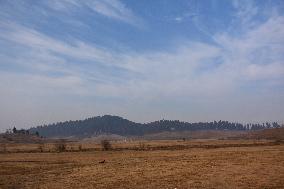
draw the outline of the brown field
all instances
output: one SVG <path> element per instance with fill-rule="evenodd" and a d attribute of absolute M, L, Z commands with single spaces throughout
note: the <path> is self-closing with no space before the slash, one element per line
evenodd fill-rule
<path fill-rule="evenodd" d="M 159 141 L 122 141 L 112 142 L 113 150 L 107 151 L 102 151 L 99 143 L 68 143 L 67 148 L 68 152 L 56 153 L 53 144 L 44 144 L 43 153 L 40 153 L 39 144 L 7 144 L 5 148 L 6 153 L 0 153 L 0 188 L 283 188 L 284 184 L 284 144 L 280 141 L 258 140 L 259 141 L 247 140 L 191 140 L 187 141 L 175 140 Z M 77 148 L 80 144 L 82 147 L 81 151 Z M 98 163 L 104 159 L 106 163 Z"/>

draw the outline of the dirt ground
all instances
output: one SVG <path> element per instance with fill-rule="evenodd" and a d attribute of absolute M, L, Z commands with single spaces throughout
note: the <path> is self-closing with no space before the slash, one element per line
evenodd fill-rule
<path fill-rule="evenodd" d="M 131 150 L 127 149 L 123 150 L 101 151 L 100 150 L 77 152 L 68 152 L 56 153 L 52 152 L 36 153 L 0 153 L 0 188 L 108 188 L 214 188 L 284 188 L 284 144 L 279 144 L 275 145 L 221 146 L 217 148 L 201 148 L 203 146 L 222 143 L 223 144 L 251 144 L 251 142 L 241 141 L 204 141 L 199 143 L 201 147 L 184 148 L 168 149 L 151 148 L 142 150 Z M 173 144 L 180 144 L 176 141 L 166 141 L 162 142 L 143 142 L 147 147 L 157 143 L 157 146 Z M 193 145 L 188 142 L 184 142 L 183 145 Z M 113 146 L 118 146 L 123 144 L 118 143 Z M 99 163 L 104 160 L 104 163 Z"/>

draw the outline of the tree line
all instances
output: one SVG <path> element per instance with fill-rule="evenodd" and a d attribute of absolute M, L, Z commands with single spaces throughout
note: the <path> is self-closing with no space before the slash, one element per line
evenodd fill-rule
<path fill-rule="evenodd" d="M 126 136 L 139 136 L 147 134 L 156 133 L 166 131 L 186 131 L 209 130 L 229 130 L 233 131 L 252 130 L 258 130 L 268 128 L 277 128 L 281 126 L 276 122 L 271 123 L 267 123 L 257 124 L 259 123 L 251 124 L 244 124 L 225 121 L 221 121 L 203 122 L 193 123 L 185 122 L 177 120 L 161 120 L 148 123 L 136 123 L 128 120 L 121 117 L 108 115 L 104 115 L 90 118 L 83 120 L 60 122 L 52 124 L 35 127 L 28 130 L 32 133 L 38 133 L 42 136 L 51 137 L 59 136 L 63 137 L 70 136 L 80 136 L 84 137 L 92 135 L 106 134 L 114 134 Z"/>

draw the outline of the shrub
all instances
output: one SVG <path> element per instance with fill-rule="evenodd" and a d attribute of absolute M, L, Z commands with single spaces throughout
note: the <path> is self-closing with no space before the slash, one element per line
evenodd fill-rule
<path fill-rule="evenodd" d="M 274 144 L 279 145 L 284 142 L 280 139 L 276 139 L 275 141 L 274 139 Z"/>
<path fill-rule="evenodd" d="M 55 144 L 55 150 L 58 152 L 62 152 L 66 151 L 66 145 L 64 141 L 65 140 L 63 140 L 59 141 L 59 142 Z"/>
<path fill-rule="evenodd" d="M 106 151 L 111 149 L 112 148 L 111 143 L 107 140 L 102 140 L 101 143 L 102 149 Z"/>
<path fill-rule="evenodd" d="M 83 145 L 79 144 L 78 149 L 80 151 L 82 151 L 82 146 Z"/>
<path fill-rule="evenodd" d="M 145 150 L 146 148 L 145 143 L 141 142 L 139 142 L 139 150 Z"/>
<path fill-rule="evenodd" d="M 38 150 L 41 152 L 45 151 L 44 150 L 44 144 L 40 143 L 38 147 Z"/>
<path fill-rule="evenodd" d="M 7 151 L 6 143 L 5 145 L 4 142 L 1 146 L 1 151 L 4 153 L 8 152 Z"/>

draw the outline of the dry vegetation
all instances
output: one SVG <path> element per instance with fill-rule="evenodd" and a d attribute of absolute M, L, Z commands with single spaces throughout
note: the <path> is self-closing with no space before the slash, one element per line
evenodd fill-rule
<path fill-rule="evenodd" d="M 243 137 L 243 138 L 252 139 L 269 139 L 280 140 L 284 140 L 284 127 L 280 128 L 278 128 L 268 129 L 256 131 L 249 132 L 248 134 Z"/>
<path fill-rule="evenodd" d="M 6 153 L 0 153 L 0 188 L 280 188 L 284 186 L 284 144 L 278 141 L 258 140 L 259 141 L 247 140 L 162 140 L 160 141 L 123 141 L 111 142 L 113 148 L 109 151 L 103 151 L 100 143 L 66 143 L 66 152 L 57 153 L 56 149 L 56 145 L 52 143 L 40 144 L 6 144 Z"/>

